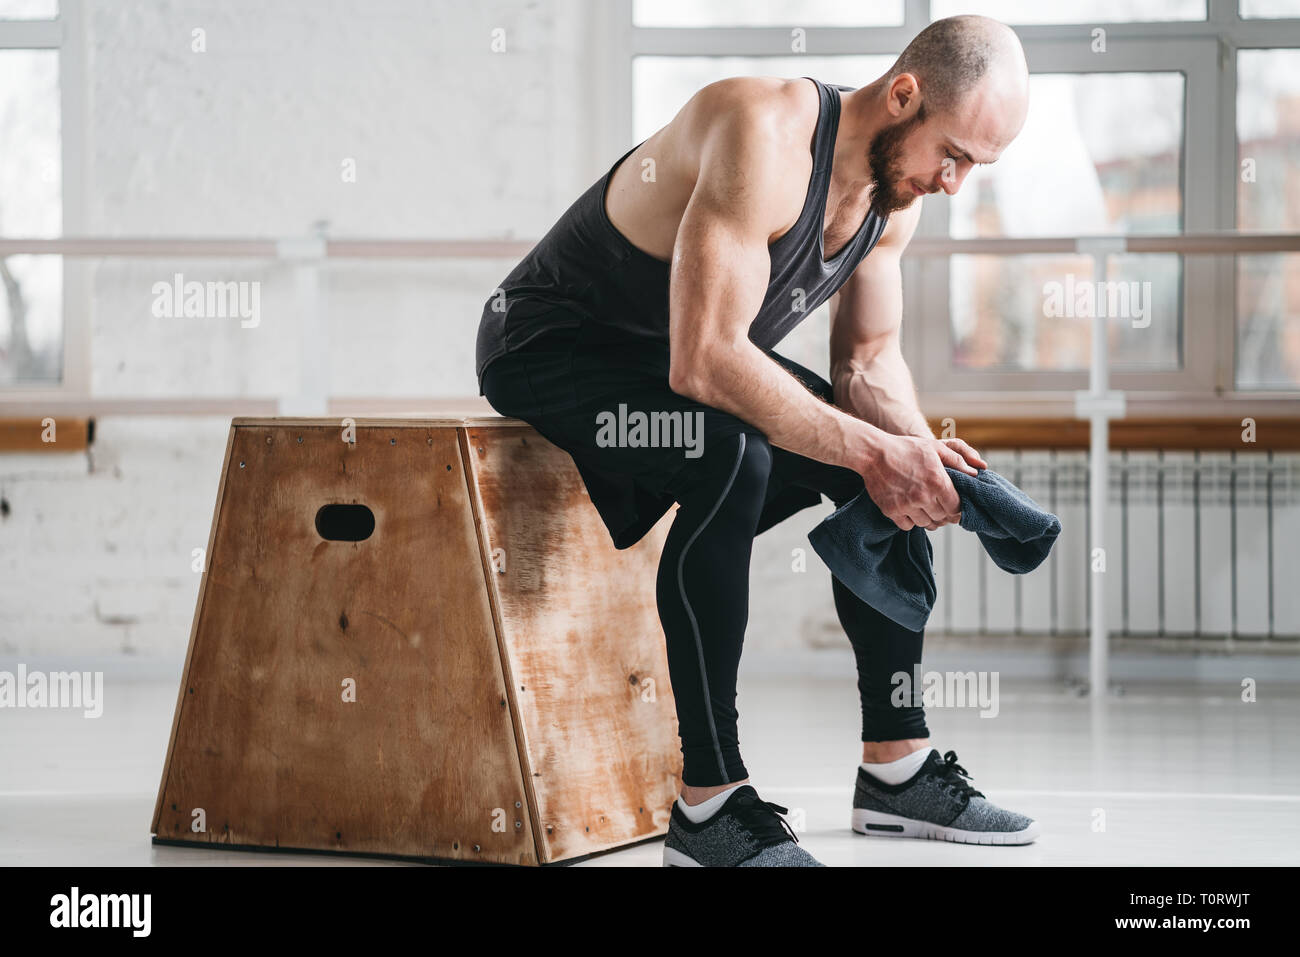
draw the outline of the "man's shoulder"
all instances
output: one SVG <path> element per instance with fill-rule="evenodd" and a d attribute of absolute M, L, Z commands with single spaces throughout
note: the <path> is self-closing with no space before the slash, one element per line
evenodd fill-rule
<path fill-rule="evenodd" d="M 813 159 L 810 148 L 820 113 L 820 91 L 811 81 L 748 75 L 717 81 L 701 89 L 692 108 L 695 112 L 677 132 L 678 141 L 689 143 L 697 158 L 696 187 L 717 201 L 718 207 L 744 212 L 745 219 L 761 224 L 774 236 L 793 225 L 804 205 L 809 173 Z"/>
<path fill-rule="evenodd" d="M 755 184 L 763 183 L 765 189 L 774 188 L 775 182 L 795 177 L 802 179 L 811 160 L 810 146 L 820 114 L 821 104 L 819 89 L 809 80 L 761 76 L 730 77 L 710 84 L 698 91 L 682 133 L 701 148 L 701 160 L 706 154 L 733 174 L 736 169 L 745 169 Z"/>
<path fill-rule="evenodd" d="M 722 124 L 756 135 L 787 133 L 801 119 L 815 124 L 820 106 L 819 91 L 805 78 L 795 79 L 765 76 L 738 76 L 715 81 L 701 88 L 693 98 L 698 122 L 710 126 Z"/>

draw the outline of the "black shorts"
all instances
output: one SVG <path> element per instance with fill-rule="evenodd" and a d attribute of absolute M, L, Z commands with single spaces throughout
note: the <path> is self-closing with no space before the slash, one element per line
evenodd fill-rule
<path fill-rule="evenodd" d="M 615 332 L 586 317 L 557 308 L 556 326 L 487 364 L 480 383 L 487 401 L 501 414 L 527 421 L 544 437 L 570 454 L 617 549 L 633 546 L 653 527 L 689 485 L 710 444 L 739 432 L 762 435 L 761 430 L 731 414 L 675 393 L 669 386 L 669 353 L 665 343 Z M 780 506 L 758 532 L 801 509 L 821 502 L 819 492 L 793 487 L 783 492 Z M 803 366 L 770 352 L 766 353 L 826 401 L 832 401 L 830 384 Z"/>

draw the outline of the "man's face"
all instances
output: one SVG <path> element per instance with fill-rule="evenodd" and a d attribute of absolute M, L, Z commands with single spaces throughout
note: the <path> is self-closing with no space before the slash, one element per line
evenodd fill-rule
<path fill-rule="evenodd" d="M 881 216 L 907 208 L 920 196 L 941 191 L 954 195 L 974 165 L 992 163 L 1018 133 L 1023 122 L 1023 112 L 1017 103 L 980 92 L 966 98 L 957 114 L 935 114 L 927 112 L 923 103 L 908 119 L 902 119 L 878 133 L 871 142 L 868 153 L 869 166 L 876 185 L 872 200 L 872 211 Z"/>
<path fill-rule="evenodd" d="M 871 142 L 868 154 L 869 163 L 875 186 L 870 207 L 876 215 L 882 217 L 909 207 L 919 196 L 905 162 L 905 152 L 908 157 L 907 162 L 911 164 L 912 145 L 908 141 L 924 129 L 927 118 L 923 105 L 909 119 L 901 120 L 879 132 Z"/>

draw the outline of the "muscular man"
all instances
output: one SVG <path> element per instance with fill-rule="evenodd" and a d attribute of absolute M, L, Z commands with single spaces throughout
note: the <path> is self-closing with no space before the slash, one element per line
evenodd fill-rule
<path fill-rule="evenodd" d="M 500 413 L 521 418 L 570 453 L 617 547 L 630 547 L 678 502 L 659 566 L 656 591 L 682 740 L 683 782 L 664 849 L 666 865 L 817 866 L 778 811 L 749 785 L 737 737 L 736 680 L 747 617 L 749 564 L 754 536 L 825 496 L 842 505 L 863 489 L 902 530 L 959 522 L 960 501 L 944 466 L 975 472 L 987 464 L 961 439 L 935 440 L 921 411 L 898 343 L 902 309 L 900 257 L 917 225 L 923 193 L 956 191 L 975 164 L 993 163 L 1020 130 L 1027 110 L 1028 72 L 1019 42 L 1009 27 L 979 16 L 939 20 L 917 35 L 887 74 L 857 90 L 807 78 L 742 77 L 715 82 L 697 92 L 668 125 L 624 154 L 564 215 L 485 303 L 476 344 L 480 391 Z M 852 819 L 856 832 L 988 843 L 1026 843 L 1037 835 L 1034 821 L 992 806 L 968 782 L 952 751 L 943 758 L 931 747 L 920 702 L 891 703 L 891 677 L 920 663 L 923 633 L 902 629 L 833 580 L 834 604 L 857 660 L 864 730 Z M 827 298 L 831 304 L 831 383 L 771 349 Z M 602 420 L 639 413 L 696 429 L 692 443 L 612 443 Z"/>

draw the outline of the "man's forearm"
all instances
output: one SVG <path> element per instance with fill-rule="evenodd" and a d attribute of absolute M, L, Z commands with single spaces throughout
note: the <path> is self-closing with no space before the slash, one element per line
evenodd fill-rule
<path fill-rule="evenodd" d="M 879 428 L 822 400 L 747 339 L 730 346 L 717 346 L 700 366 L 704 370 L 675 389 L 713 407 L 730 413 L 760 429 L 772 445 L 816 460 L 861 471 L 868 466 L 878 448 Z"/>
<path fill-rule="evenodd" d="M 835 362 L 832 369 L 832 381 L 836 404 L 852 414 L 892 434 L 934 438 L 934 434 L 919 406 L 912 377 L 900 351 L 895 348 L 885 348 L 870 360 L 851 357 Z"/>

